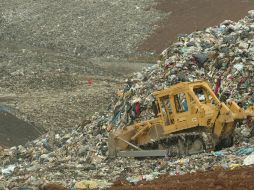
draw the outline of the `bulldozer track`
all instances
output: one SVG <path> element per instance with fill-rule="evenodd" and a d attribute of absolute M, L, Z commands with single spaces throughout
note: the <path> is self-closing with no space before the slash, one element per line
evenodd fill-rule
<path fill-rule="evenodd" d="M 208 152 L 214 150 L 215 145 L 214 143 L 212 134 L 207 132 L 201 131 L 203 132 L 189 132 L 169 135 L 156 140 L 152 140 L 152 141 L 146 144 L 139 146 L 144 150 L 156 150 L 160 149 L 163 150 L 167 150 L 167 155 L 165 156 L 181 157 L 182 156 L 195 154 L 204 152 Z"/>

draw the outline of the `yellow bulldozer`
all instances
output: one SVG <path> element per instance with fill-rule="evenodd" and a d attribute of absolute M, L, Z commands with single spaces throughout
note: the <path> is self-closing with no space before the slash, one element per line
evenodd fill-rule
<path fill-rule="evenodd" d="M 227 147 L 232 146 L 235 126 L 237 121 L 247 119 L 252 120 L 254 117 L 254 105 L 245 110 L 239 107 L 235 101 L 230 101 L 226 103 L 220 102 L 212 90 L 207 81 L 196 81 L 192 82 L 182 82 L 160 91 L 152 93 L 156 99 L 156 111 L 154 118 L 127 126 L 116 128 L 109 133 L 109 156 L 134 157 L 148 157 L 171 156 L 177 156 L 188 155 L 218 149 L 222 147 Z"/>

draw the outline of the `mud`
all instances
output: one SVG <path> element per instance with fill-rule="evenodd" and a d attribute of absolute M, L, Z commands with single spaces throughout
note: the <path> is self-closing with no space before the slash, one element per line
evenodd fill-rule
<path fill-rule="evenodd" d="M 200 190 L 204 189 L 209 190 L 239 190 L 239 189 L 243 190 L 247 190 L 254 189 L 253 179 L 254 167 L 243 167 L 243 168 L 232 170 L 227 171 L 220 169 L 214 171 L 204 172 L 200 172 L 178 176 L 171 176 L 165 175 L 153 181 L 149 182 L 143 181 L 138 184 L 134 186 L 123 180 L 118 180 L 110 190 L 162 190 L 166 189 L 175 190 Z"/>

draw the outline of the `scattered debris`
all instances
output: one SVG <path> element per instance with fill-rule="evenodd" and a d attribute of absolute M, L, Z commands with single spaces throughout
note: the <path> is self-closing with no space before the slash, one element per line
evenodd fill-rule
<path fill-rule="evenodd" d="M 247 165 L 253 165 L 254 163 L 254 154 L 252 154 L 250 155 L 244 159 L 244 163 L 242 164 Z"/>
<path fill-rule="evenodd" d="M 127 84 L 112 113 L 101 114 L 97 113 L 93 116 L 90 123 L 85 126 L 81 125 L 73 129 L 64 129 L 52 135 L 46 134 L 27 144 L 1 150 L 0 159 L 0 168 L 6 174 L 0 176 L 0 184 L 6 189 L 13 189 L 19 186 L 26 186 L 37 187 L 39 181 L 45 183 L 51 182 L 60 183 L 67 187 L 74 188 L 76 183 L 86 180 L 97 179 L 109 183 L 119 178 L 125 178 L 136 183 L 139 179 L 129 179 L 134 176 L 142 176 L 140 179 L 153 179 L 153 172 L 174 175 L 179 175 L 201 171 L 205 171 L 220 167 L 229 169 L 244 165 L 244 161 L 253 148 L 253 139 L 244 137 L 237 145 L 223 150 L 223 154 L 213 153 L 206 153 L 188 156 L 183 159 L 172 158 L 143 160 L 142 161 L 128 158 L 109 159 L 107 145 L 107 123 L 115 127 L 119 127 L 135 121 L 152 117 L 152 106 L 153 98 L 150 93 L 181 81 L 192 81 L 196 79 L 208 79 L 213 85 L 218 84 L 213 80 L 221 80 L 217 89 L 219 98 L 224 101 L 234 98 L 245 107 L 254 102 L 253 90 L 254 50 L 253 31 L 254 11 L 250 11 L 246 17 L 238 22 L 225 21 L 218 26 L 209 28 L 203 31 L 198 31 L 184 37 L 163 52 L 162 58 L 157 64 L 134 75 Z M 239 124 L 238 129 L 253 126 L 247 122 Z M 136 112 L 132 118 L 127 114 L 129 110 Z M 15 169 L 8 168 L 15 163 Z M 249 147 L 246 154 L 245 147 Z M 22 73 L 13 73 L 18 76 Z M 95 183 L 100 189 L 99 183 Z M 135 105 L 139 101 L 139 106 Z M 244 154 L 240 152 L 244 149 Z M 238 133 L 239 137 L 243 135 Z"/>

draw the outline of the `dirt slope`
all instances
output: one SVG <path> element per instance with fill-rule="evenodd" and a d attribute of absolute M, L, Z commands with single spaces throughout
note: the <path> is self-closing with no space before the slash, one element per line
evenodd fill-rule
<path fill-rule="evenodd" d="M 157 0 L 158 4 L 154 7 L 161 11 L 169 13 L 169 15 L 163 20 L 158 23 L 159 27 L 151 36 L 149 36 L 139 48 L 139 50 L 144 51 L 154 51 L 159 54 L 173 42 L 176 40 L 177 34 L 186 33 L 190 33 L 196 30 L 202 30 L 207 27 L 213 26 L 218 24 L 225 20 L 231 20 L 236 21 L 245 16 L 248 10 L 254 9 L 254 1 L 244 0 Z"/>
<path fill-rule="evenodd" d="M 165 175 L 151 182 L 141 182 L 136 186 L 132 186 L 124 181 L 117 181 L 113 187 L 109 189 L 114 190 L 206 190 L 237 190 L 241 189 L 242 190 L 250 190 L 254 188 L 253 177 L 254 167 L 246 167 L 229 171 L 221 170 L 205 172 L 199 172 L 191 174 L 187 174 L 182 176 L 169 176 Z"/>

